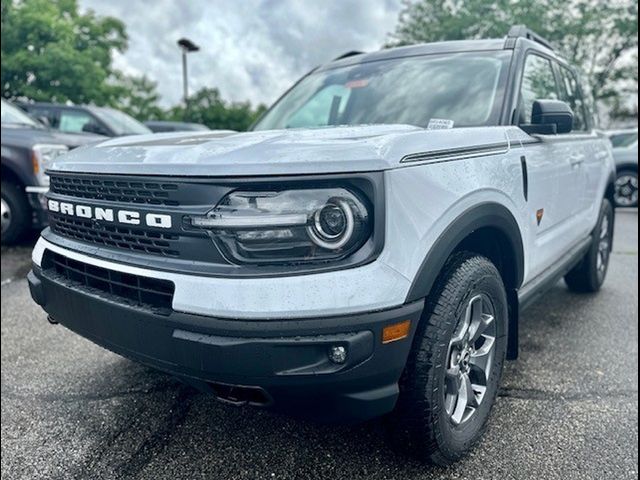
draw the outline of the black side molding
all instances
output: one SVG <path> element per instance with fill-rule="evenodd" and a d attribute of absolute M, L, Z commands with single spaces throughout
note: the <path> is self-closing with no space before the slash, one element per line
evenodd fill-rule
<path fill-rule="evenodd" d="M 518 293 L 520 310 L 524 310 L 532 304 L 551 288 L 567 273 L 581 261 L 592 242 L 592 235 L 589 235 L 572 248 L 563 258 L 558 261 L 550 268 L 540 274 L 525 285 Z"/>

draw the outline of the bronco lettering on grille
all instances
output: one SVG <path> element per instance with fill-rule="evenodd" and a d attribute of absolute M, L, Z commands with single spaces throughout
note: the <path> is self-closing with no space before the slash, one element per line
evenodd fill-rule
<path fill-rule="evenodd" d="M 171 228 L 172 224 L 171 215 L 152 213 L 147 213 L 143 216 L 140 212 L 128 210 L 116 210 L 109 208 L 92 207 L 85 205 L 74 204 L 48 199 L 48 206 L 49 211 L 77 217 L 109 222 L 118 222 L 130 225 L 139 225 L 144 221 L 145 226 L 161 228 Z"/>

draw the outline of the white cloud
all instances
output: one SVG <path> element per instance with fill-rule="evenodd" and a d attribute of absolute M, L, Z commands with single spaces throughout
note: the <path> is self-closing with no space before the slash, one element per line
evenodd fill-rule
<path fill-rule="evenodd" d="M 125 23 L 129 37 L 129 47 L 127 51 L 114 57 L 114 65 L 128 74 L 145 74 L 157 82 L 164 106 L 179 102 L 182 92 L 181 54 L 175 42 L 182 37 L 189 38 L 201 47 L 201 51 L 188 55 L 190 92 L 206 86 L 219 88 L 223 97 L 230 100 L 270 104 L 299 77 L 314 67 L 350 50 L 377 50 L 388 38 L 388 34 L 394 29 L 401 6 L 400 0 L 337 0 L 329 1 L 295 0 L 218 0 L 214 1 L 198 0 L 185 1 L 163 0 L 133 2 L 125 0 L 80 0 L 81 8 L 94 10 L 97 14 L 117 17 Z"/>

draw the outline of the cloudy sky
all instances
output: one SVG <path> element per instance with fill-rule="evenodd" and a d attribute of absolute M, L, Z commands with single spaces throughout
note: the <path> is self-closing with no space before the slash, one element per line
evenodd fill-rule
<path fill-rule="evenodd" d="M 140 75 L 145 74 L 158 83 L 164 106 L 179 102 L 182 90 L 180 52 L 176 44 L 178 38 L 187 37 L 200 46 L 201 51 L 189 55 L 189 87 L 192 92 L 204 86 L 218 87 L 225 99 L 270 104 L 294 81 L 312 68 L 350 50 L 377 50 L 388 39 L 396 24 L 402 0 L 181 0 L 132 1 L 128 0 L 80 0 L 81 9 L 93 9 L 97 14 L 114 16 L 125 22 L 129 38 L 129 48 L 124 54 L 115 56 L 115 66 L 126 73 Z"/>

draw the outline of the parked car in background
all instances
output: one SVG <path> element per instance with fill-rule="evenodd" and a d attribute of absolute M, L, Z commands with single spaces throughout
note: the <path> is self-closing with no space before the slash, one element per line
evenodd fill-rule
<path fill-rule="evenodd" d="M 638 128 L 632 129 L 618 130 L 607 132 L 612 144 L 614 157 L 617 171 L 616 177 L 615 204 L 619 207 L 633 207 L 638 206 Z"/>
<path fill-rule="evenodd" d="M 155 133 L 183 131 L 206 131 L 210 129 L 205 125 L 197 123 L 174 121 L 167 121 L 151 120 L 143 122 L 145 126 Z"/>
<path fill-rule="evenodd" d="M 137 120 L 123 112 L 109 107 L 86 106 L 80 105 L 69 105 L 35 102 L 37 103 L 20 103 L 20 107 L 34 117 L 44 121 L 53 129 L 69 133 L 91 133 L 111 137 L 153 133 L 150 129 Z"/>
<path fill-rule="evenodd" d="M 70 134 L 50 130 L 15 106 L 3 100 L 1 100 L 1 223 L 2 244 L 11 244 L 16 242 L 31 228 L 44 226 L 46 222 L 46 210 L 44 206 L 44 194 L 48 189 L 48 178 L 44 173 L 50 163 L 58 156 L 78 146 L 106 138 L 93 134 Z"/>

